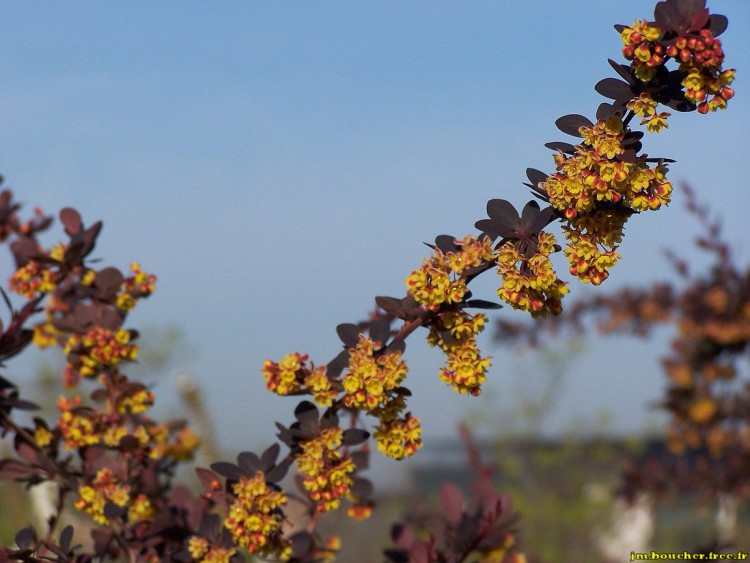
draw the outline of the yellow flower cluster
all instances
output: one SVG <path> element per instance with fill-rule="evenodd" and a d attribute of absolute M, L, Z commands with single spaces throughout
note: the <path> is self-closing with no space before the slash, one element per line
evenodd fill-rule
<path fill-rule="evenodd" d="M 502 279 L 502 286 L 496 291 L 499 297 L 514 308 L 529 312 L 534 317 L 545 316 L 549 313 L 558 314 L 562 311 L 561 300 L 569 291 L 567 284 L 559 280 L 549 257 L 555 250 L 556 241 L 553 235 L 545 232 L 539 232 L 536 241 L 536 250 L 533 254 L 523 253 L 511 242 L 505 243 L 499 250 L 497 259 L 498 273 Z"/>
<path fill-rule="evenodd" d="M 653 78 L 656 68 L 664 64 L 666 60 L 666 50 L 660 43 L 654 43 L 662 36 L 662 30 L 649 24 L 645 21 L 635 20 L 633 27 L 625 27 L 621 33 L 621 38 L 624 44 L 622 51 L 624 57 L 628 60 L 633 61 L 636 76 L 642 81 L 647 82 Z"/>
<path fill-rule="evenodd" d="M 108 447 L 117 448 L 124 437 L 133 436 L 141 447 L 146 448 L 151 459 L 163 459 L 169 457 L 178 460 L 189 460 L 199 444 L 199 439 L 187 426 L 175 433 L 167 424 L 157 424 L 146 420 L 134 427 L 132 432 L 125 426 L 122 419 L 115 415 L 105 417 L 95 410 L 81 408 L 81 398 L 77 396 L 69 399 L 61 396 L 57 402 L 57 407 L 60 412 L 57 423 L 65 449 L 71 450 L 86 446 L 101 444 Z M 44 438 L 44 432 L 39 435 Z"/>
<path fill-rule="evenodd" d="M 57 343 L 59 338 L 63 336 L 62 332 L 54 327 L 54 324 L 49 320 L 36 324 L 33 328 L 33 333 L 32 340 L 33 344 L 42 349 L 49 347 Z M 47 318 L 53 318 L 48 309 L 47 314 Z"/>
<path fill-rule="evenodd" d="M 137 522 L 153 518 L 156 513 L 155 509 L 147 496 L 139 493 L 128 508 L 128 520 L 131 522 Z"/>
<path fill-rule="evenodd" d="M 233 548 L 222 547 L 216 546 L 210 546 L 206 538 L 199 536 L 191 536 L 188 541 L 187 550 L 193 559 L 202 563 L 229 563 L 232 557 L 237 551 Z"/>
<path fill-rule="evenodd" d="M 564 251 L 570 265 L 569 270 L 571 274 L 577 277 L 585 283 L 600 284 L 609 277 L 609 271 L 617 262 L 621 256 L 615 249 L 621 240 L 625 222 L 628 217 L 623 211 L 614 209 L 602 209 L 584 217 L 580 217 L 562 227 L 568 243 Z"/>
<path fill-rule="evenodd" d="M 417 302 L 427 306 L 431 310 L 438 310 L 443 303 L 456 303 L 461 302 L 468 290 L 465 280 L 462 276 L 466 271 L 479 266 L 486 261 L 492 261 L 494 252 L 489 237 L 478 238 L 468 235 L 462 240 L 456 240 L 455 244 L 459 246 L 460 250 L 445 252 L 436 247 L 430 258 L 424 260 L 421 268 L 412 272 L 410 276 L 406 278 L 406 285 L 409 292 Z"/>
<path fill-rule="evenodd" d="M 57 275 L 50 269 L 46 266 L 32 260 L 28 262 L 13 273 L 9 280 L 9 286 L 10 290 L 29 299 L 33 299 L 39 294 L 45 294 L 54 291 L 57 285 Z"/>
<path fill-rule="evenodd" d="M 622 141 L 624 137 L 624 125 L 617 114 L 588 127 L 579 128 L 584 142 L 577 146 L 575 154 L 569 155 L 559 152 L 555 157 L 557 171 L 541 184 L 548 194 L 551 205 L 564 214 L 567 224 L 563 227 L 568 244 L 565 253 L 569 260 L 571 273 L 586 283 L 598 284 L 608 277 L 608 271 L 620 256 L 615 251 L 621 239 L 628 208 L 638 212 L 656 210 L 669 203 L 673 187 L 666 177 L 667 167 L 661 163 L 650 167 L 643 157 L 631 163 L 618 158 L 626 151 Z M 638 106 L 645 115 L 649 110 L 649 100 L 639 99 Z"/>
<path fill-rule="evenodd" d="M 296 462 L 298 469 L 304 476 L 303 485 L 316 505 L 317 512 L 325 512 L 337 509 L 340 505 L 340 500 L 349 493 L 353 482 L 352 476 L 356 467 L 351 457 L 343 455 L 340 450 L 342 444 L 343 430 L 339 427 L 323 428 L 318 436 L 300 443 L 303 452 L 297 457 Z"/>
<path fill-rule="evenodd" d="M 123 361 L 134 361 L 138 355 L 138 346 L 131 342 L 131 332 L 122 328 L 115 331 L 101 327 L 94 327 L 83 335 L 75 334 L 70 335 L 64 347 L 64 351 L 69 361 L 64 371 L 67 384 L 76 384 L 79 377 L 94 377 L 100 373 L 103 367 L 116 365 Z"/>
<path fill-rule="evenodd" d="M 259 556 L 273 556 L 288 558 L 291 553 L 291 547 L 288 541 L 283 538 L 282 531 L 284 516 L 282 508 L 287 502 L 286 494 L 274 486 L 267 483 L 263 472 L 259 470 L 253 478 L 241 477 L 239 481 L 232 486 L 236 498 L 229 509 L 228 515 L 223 524 L 230 531 L 236 544 Z M 200 552 L 194 543 L 194 552 Z"/>
<path fill-rule="evenodd" d="M 101 438 L 101 433 L 98 417 L 91 411 L 78 409 L 81 405 L 81 398 L 77 396 L 71 399 L 61 396 L 57 402 L 57 408 L 61 411 L 57 424 L 60 429 L 65 448 L 70 450 L 99 443 Z"/>
<path fill-rule="evenodd" d="M 374 434 L 377 444 L 378 449 L 385 455 L 397 460 L 410 456 L 416 452 L 422 445 L 421 435 L 422 431 L 419 418 L 413 417 L 409 412 L 404 417 L 400 418 L 382 420 L 378 426 Z"/>
<path fill-rule="evenodd" d="M 127 278 L 123 281 L 123 289 L 118 295 L 114 306 L 123 311 L 129 311 L 133 309 L 140 298 L 149 296 L 155 289 L 156 276 L 143 271 L 138 263 L 135 262 L 130 265 L 131 276 Z"/>
<path fill-rule="evenodd" d="M 648 132 L 657 133 L 668 127 L 667 119 L 671 114 L 668 112 L 661 112 L 657 113 L 656 110 L 658 104 L 649 93 L 644 91 L 627 103 L 626 107 L 637 115 L 642 118 L 641 125 L 646 125 Z"/>
<path fill-rule="evenodd" d="M 131 413 L 132 414 L 141 414 L 147 411 L 153 405 L 154 399 L 154 393 L 144 388 L 137 388 L 131 392 L 122 394 L 117 400 L 116 409 L 119 414 Z"/>
<path fill-rule="evenodd" d="M 430 332 L 427 339 L 430 346 L 438 346 L 447 355 L 446 364 L 440 371 L 440 379 L 445 383 L 452 386 L 453 390 L 465 394 L 478 395 L 481 391 L 481 386 L 486 380 L 486 372 L 491 364 L 490 359 L 482 356 L 477 346 L 476 335 L 483 330 L 487 317 L 482 314 L 471 315 L 463 311 L 450 311 L 440 316 L 430 328 Z"/>
<path fill-rule="evenodd" d="M 128 503 L 130 496 L 130 485 L 120 485 L 120 481 L 107 467 L 99 470 L 90 485 L 80 485 L 78 491 L 79 497 L 75 502 L 75 507 L 91 516 L 98 524 L 106 525 L 110 522 L 103 512 L 107 502 L 111 502 L 120 507 L 125 507 Z"/>
<path fill-rule="evenodd" d="M 267 359 L 264 363 L 262 371 L 268 390 L 283 396 L 304 391 L 309 392 L 313 397 L 313 402 L 322 407 L 330 407 L 338 395 L 338 391 L 333 388 L 331 381 L 327 375 L 325 366 L 316 366 L 311 362 L 307 365 L 308 356 L 296 353 L 286 355 L 279 363 Z"/>
<path fill-rule="evenodd" d="M 363 521 L 371 517 L 373 512 L 374 502 L 367 502 L 365 503 L 354 503 L 347 507 L 347 516 L 358 522 Z"/>
<path fill-rule="evenodd" d="M 159 459 L 172 458 L 179 461 L 186 461 L 192 459 L 195 451 L 200 444 L 200 438 L 188 427 L 183 427 L 175 436 L 170 432 L 169 427 L 165 424 L 150 424 L 139 428 L 145 428 L 151 442 L 149 456 L 153 459 Z M 139 440 L 144 447 L 149 441 L 145 442 L 141 436 Z"/>
<path fill-rule="evenodd" d="M 678 38 L 667 49 L 667 54 L 680 61 L 679 69 L 687 74 L 682 83 L 685 88 L 685 98 L 697 104 L 697 111 L 704 114 L 708 112 L 726 108 L 728 100 L 734 96 L 734 90 L 728 86 L 733 82 L 735 74 L 734 69 L 722 70 L 724 55 L 720 39 L 714 37 L 710 29 L 704 29 L 695 34 Z"/>
<path fill-rule="evenodd" d="M 625 27 L 621 33 L 621 37 L 624 44 L 623 55 L 632 62 L 636 77 L 643 82 L 649 83 L 653 79 L 657 68 L 665 64 L 669 56 L 680 62 L 679 70 L 686 73 L 681 85 L 685 88 L 684 94 L 686 99 L 696 104 L 698 112 L 704 114 L 708 112 L 726 108 L 728 100 L 734 96 L 734 90 L 729 87 L 735 76 L 735 70 L 721 70 L 725 58 L 720 39 L 715 37 L 710 29 L 692 31 L 669 42 L 668 47 L 658 41 L 662 35 L 662 30 L 644 21 L 636 20 L 632 27 Z M 644 121 L 650 130 L 660 130 L 665 124 L 663 120 L 668 114 L 653 114 Z"/>
<path fill-rule="evenodd" d="M 356 347 L 349 350 L 349 357 L 348 370 L 343 379 L 343 385 L 345 392 L 344 405 L 349 408 L 367 411 L 371 411 L 386 404 L 392 391 L 398 387 L 407 375 L 406 363 L 401 359 L 401 352 L 387 352 L 376 355 L 377 351 L 381 349 L 381 344 L 373 341 L 361 333 Z"/>

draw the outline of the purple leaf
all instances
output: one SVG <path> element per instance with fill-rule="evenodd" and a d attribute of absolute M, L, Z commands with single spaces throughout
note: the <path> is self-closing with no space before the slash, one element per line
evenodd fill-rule
<path fill-rule="evenodd" d="M 556 120 L 555 125 L 563 132 L 572 136 L 581 137 L 579 130 L 580 127 L 592 127 L 593 123 L 586 117 L 578 114 L 570 114 L 561 117 Z"/>
<path fill-rule="evenodd" d="M 455 484 L 448 482 L 444 482 L 440 487 L 439 495 L 441 507 L 450 521 L 453 523 L 458 523 L 462 515 L 464 502 L 464 496 L 460 489 Z"/>
<path fill-rule="evenodd" d="M 556 151 L 560 151 L 566 154 L 572 155 L 575 154 L 576 150 L 575 146 L 569 143 L 561 142 L 549 142 L 544 145 L 545 147 Z"/>
<path fill-rule="evenodd" d="M 59 544 L 63 551 L 63 552 L 67 553 L 70 551 L 71 543 L 73 536 L 74 528 L 72 525 L 68 525 L 60 532 L 60 537 Z"/>
<path fill-rule="evenodd" d="M 708 28 L 716 38 L 723 33 L 727 29 L 728 25 L 728 20 L 725 16 L 717 14 L 711 14 L 709 20 Z"/>
<path fill-rule="evenodd" d="M 32 543 L 36 541 L 36 535 L 34 529 L 30 527 L 26 527 L 19 531 L 15 536 L 15 542 L 20 549 L 29 549 Z"/>
<path fill-rule="evenodd" d="M 292 460 L 287 458 L 285 458 L 266 474 L 266 480 L 271 483 L 275 483 L 283 479 L 291 466 Z"/>
<path fill-rule="evenodd" d="M 349 356 L 349 352 L 347 350 L 343 350 L 332 360 L 327 364 L 326 369 L 327 376 L 330 378 L 335 378 L 339 376 L 348 363 Z"/>
<path fill-rule="evenodd" d="M 313 537 L 307 532 L 298 532 L 291 536 L 290 541 L 292 548 L 292 557 L 297 558 L 300 560 L 307 560 L 307 558 L 314 545 Z"/>
<path fill-rule="evenodd" d="M 503 308 L 501 304 L 479 299 L 472 299 L 465 302 L 464 306 L 468 308 L 485 309 L 498 309 Z"/>
<path fill-rule="evenodd" d="M 243 473 L 237 465 L 227 462 L 217 462 L 210 465 L 211 469 L 220 475 L 225 477 L 229 479 L 236 480 L 243 476 Z"/>
<path fill-rule="evenodd" d="M 254 476 L 260 468 L 260 460 L 256 454 L 252 452 L 242 452 L 237 456 L 238 466 L 246 476 Z"/>
<path fill-rule="evenodd" d="M 459 246 L 455 242 L 455 237 L 448 235 L 444 234 L 436 237 L 435 242 L 435 246 L 445 253 L 451 252 L 455 252 L 459 250 Z"/>
<path fill-rule="evenodd" d="M 365 451 L 354 451 L 350 456 L 358 470 L 363 470 L 369 468 L 369 453 Z"/>
<path fill-rule="evenodd" d="M 101 298 L 107 300 L 113 300 L 118 292 L 123 282 L 124 278 L 122 274 L 117 268 L 112 267 L 108 267 L 96 273 L 94 282 L 94 286 L 99 292 Z"/>
<path fill-rule="evenodd" d="M 500 199 L 493 199 L 487 202 L 487 213 L 490 218 L 503 224 L 510 225 L 518 222 L 519 218 L 518 212 L 512 204 L 506 200 Z"/>
<path fill-rule="evenodd" d="M 350 348 L 355 347 L 359 340 L 360 329 L 357 325 L 350 323 L 343 323 L 336 326 L 336 331 L 340 339 L 346 347 Z"/>
<path fill-rule="evenodd" d="M 610 65 L 626 82 L 631 83 L 632 78 L 631 74 L 631 70 L 629 66 L 618 63 L 611 59 L 607 59 Z"/>
<path fill-rule="evenodd" d="M 21 461 L 12 459 L 0 460 L 0 479 L 5 480 L 16 479 L 30 475 L 34 473 L 34 468 L 30 465 Z"/>
<path fill-rule="evenodd" d="M 367 479 L 361 478 L 357 478 L 352 485 L 351 490 L 352 494 L 359 499 L 367 499 L 371 497 L 373 492 L 373 486 L 371 481 Z"/>
<path fill-rule="evenodd" d="M 403 309 L 402 300 L 397 298 L 385 296 L 376 296 L 375 299 L 376 303 L 383 311 L 396 317 L 400 318 L 403 313 Z"/>
<path fill-rule="evenodd" d="M 218 474 L 208 469 L 204 468 L 196 468 L 195 471 L 204 488 L 208 492 L 213 491 L 212 484 L 217 481 L 220 481 Z"/>
<path fill-rule="evenodd" d="M 280 447 L 278 443 L 274 443 L 262 453 L 259 462 L 259 466 L 261 470 L 265 473 L 272 467 L 276 460 L 280 452 Z"/>
<path fill-rule="evenodd" d="M 385 345 L 391 334 L 390 325 L 390 321 L 387 319 L 382 319 L 372 323 L 369 328 L 369 336 L 371 340 L 382 343 L 380 345 Z"/>
<path fill-rule="evenodd" d="M 537 185 L 540 183 L 546 182 L 548 175 L 541 171 L 533 168 L 526 168 L 526 174 L 528 179 L 533 185 Z"/>
<path fill-rule="evenodd" d="M 342 444 L 346 446 L 355 446 L 364 443 L 368 439 L 370 434 L 367 431 L 359 429 L 348 429 L 343 432 L 342 440 Z"/>
<path fill-rule="evenodd" d="M 75 209 L 67 207 L 61 210 L 60 213 L 60 219 L 68 236 L 73 236 L 81 230 L 82 226 L 81 216 Z"/>

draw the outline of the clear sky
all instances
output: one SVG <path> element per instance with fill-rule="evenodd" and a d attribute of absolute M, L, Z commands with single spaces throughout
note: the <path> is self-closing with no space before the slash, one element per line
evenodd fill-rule
<path fill-rule="evenodd" d="M 613 75 L 606 58 L 620 59 L 621 42 L 612 25 L 652 16 L 652 1 L 568 0 L 561 2 L 70 2 L 0 2 L 0 170 L 21 201 L 55 213 L 63 206 L 77 207 L 87 222 L 103 219 L 105 227 L 95 254 L 124 269 L 134 259 L 159 277 L 157 292 L 132 315 L 130 326 L 180 326 L 193 352 L 172 367 L 195 374 L 216 417 L 222 444 L 235 448 L 258 447 L 271 443 L 275 420 L 291 423 L 295 399 L 276 399 L 266 392 L 259 373 L 263 360 L 299 350 L 324 364 L 338 352 L 337 323 L 357 321 L 371 309 L 374 295 L 404 295 L 403 279 L 429 252 L 421 243 L 441 233 L 472 234 L 489 198 L 503 197 L 521 205 L 530 198 L 522 185 L 526 167 L 553 168 L 545 142 L 568 139 L 554 127 L 554 119 L 569 112 L 592 115 L 601 99 L 592 88 L 599 79 Z M 722 37 L 730 66 L 739 69 L 729 110 L 713 115 L 674 115 L 667 132 L 645 139 L 645 152 L 677 159 L 671 174 L 673 181 L 689 180 L 723 217 L 728 234 L 739 241 L 741 258 L 748 259 L 746 179 L 741 165 L 749 153 L 750 95 L 750 2 L 725 0 L 708 5 L 729 17 L 729 29 Z M 576 421 L 593 425 L 599 411 L 609 412 L 615 432 L 643 428 L 663 384 L 656 351 L 620 338 L 589 343 L 585 357 L 572 363 L 547 431 L 567 429 Z M 519 388 L 544 382 L 538 365 L 484 342 L 494 362 L 484 399 L 455 396 L 436 378 L 442 354 L 428 350 L 417 333 L 407 349 L 414 414 L 423 418 L 426 439 L 453 434 L 455 421 L 479 407 L 500 418 Z M 696 230 L 684 214 L 679 193 L 668 210 L 632 219 L 608 286 L 668 277 L 660 249 L 685 246 Z M 157 380 L 157 402 L 174 400 L 173 378 Z M 489 272 L 474 293 L 492 299 L 497 279 Z M 7 373 L 16 381 L 34 365 L 17 361 Z M 574 284 L 572 300 L 589 289 Z"/>

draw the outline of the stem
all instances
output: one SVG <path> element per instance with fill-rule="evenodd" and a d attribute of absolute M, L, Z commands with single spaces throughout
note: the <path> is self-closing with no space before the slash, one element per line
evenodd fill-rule
<path fill-rule="evenodd" d="M 630 122 L 635 117 L 635 113 L 631 110 L 630 109 L 623 120 L 623 126 L 627 128 Z"/>
<path fill-rule="evenodd" d="M 24 429 L 17 424 L 9 417 L 7 413 L 4 412 L 0 413 L 3 423 L 9 426 L 29 445 L 36 450 L 53 469 L 58 473 L 60 477 L 71 490 L 76 490 L 79 484 L 67 473 L 66 469 L 59 464 L 57 460 L 52 458 L 36 443 L 35 438 Z"/>

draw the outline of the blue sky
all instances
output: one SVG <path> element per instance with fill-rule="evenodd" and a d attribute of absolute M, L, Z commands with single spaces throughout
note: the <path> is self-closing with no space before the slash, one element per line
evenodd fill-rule
<path fill-rule="evenodd" d="M 592 115 L 601 99 L 592 89 L 597 80 L 613 74 L 606 59 L 619 59 L 620 42 L 611 25 L 651 16 L 653 3 L 569 0 L 562 2 L 437 2 L 319 3 L 259 2 L 0 3 L 0 124 L 0 170 L 21 201 L 54 212 L 67 205 L 77 208 L 88 223 L 102 218 L 105 227 L 95 254 L 124 269 L 134 259 L 159 276 L 157 292 L 132 317 L 132 326 L 180 326 L 193 352 L 172 367 L 194 373 L 205 390 L 225 446 L 260 447 L 271 442 L 275 420 L 290 423 L 295 400 L 276 399 L 265 392 L 259 372 L 263 360 L 299 350 L 324 364 L 339 351 L 335 325 L 358 320 L 371 309 L 374 295 L 404 295 L 403 279 L 427 254 L 422 242 L 442 233 L 469 234 L 490 198 L 502 197 L 521 205 L 530 198 L 522 185 L 526 167 L 552 168 L 546 141 L 567 140 L 554 126 L 554 119 L 569 112 Z M 727 233 L 739 242 L 740 257 L 747 259 L 745 178 L 739 165 L 748 155 L 750 36 L 743 28 L 750 20 L 750 4 L 743 0 L 708 3 L 731 20 L 723 39 L 729 66 L 739 69 L 729 110 L 708 116 L 674 115 L 667 133 L 646 138 L 645 152 L 674 159 L 672 181 L 689 180 L 722 216 Z M 573 361 L 547 431 L 593 424 L 601 410 L 610 414 L 614 431 L 641 429 L 654 419 L 646 404 L 658 398 L 663 383 L 656 350 L 621 338 L 590 342 L 583 358 Z M 426 438 L 453 434 L 455 421 L 480 408 L 505 421 L 518 387 L 532 391 L 545 380 L 538 365 L 512 351 L 484 346 L 495 359 L 485 399 L 455 396 L 436 379 L 442 355 L 426 348 L 419 333 L 411 339 L 408 352 L 414 414 L 423 418 Z M 682 211 L 680 194 L 668 209 L 631 220 L 621 251 L 624 257 L 607 283 L 611 287 L 669 276 L 660 249 L 684 245 L 697 230 Z M 493 298 L 496 280 L 490 272 L 474 289 L 478 297 Z M 157 380 L 157 400 L 174 401 L 173 379 Z M 34 364 L 13 363 L 8 374 L 18 381 Z M 589 289 L 576 284 L 572 299 Z"/>

